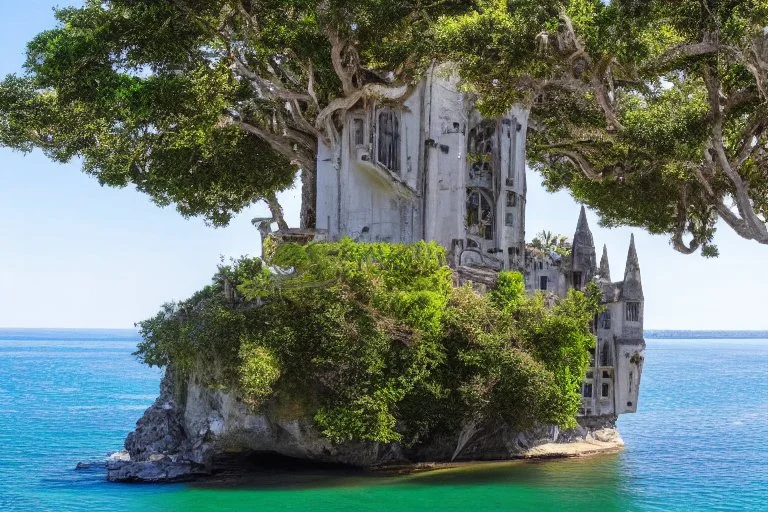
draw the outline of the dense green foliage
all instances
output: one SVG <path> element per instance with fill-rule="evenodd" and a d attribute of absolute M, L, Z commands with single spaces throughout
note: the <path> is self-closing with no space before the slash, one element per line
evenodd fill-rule
<path fill-rule="evenodd" d="M 550 190 L 569 189 L 575 198 L 597 209 L 604 225 L 633 225 L 669 235 L 675 248 L 687 254 L 701 248 L 704 256 L 717 255 L 713 238 L 718 217 L 743 237 L 768 244 L 768 154 L 765 147 L 768 142 L 768 3 L 764 0 L 501 0 L 476 0 L 465 14 L 443 16 L 433 28 L 444 58 L 456 62 L 468 88 L 479 93 L 481 109 L 492 115 L 504 112 L 516 101 L 532 106 L 528 145 L 528 160 L 543 174 Z"/>
<path fill-rule="evenodd" d="M 521 430 L 539 422 L 571 426 L 580 403 L 579 387 L 588 363 L 588 349 L 595 344 L 588 327 L 598 308 L 596 296 L 573 292 L 550 308 L 542 295 L 527 298 L 520 273 L 500 273 L 498 287 L 482 296 L 468 286 L 454 287 L 452 271 L 447 267 L 443 249 L 431 242 L 412 245 L 364 244 L 345 240 L 337 243 L 288 244 L 279 246 L 269 264 L 295 270 L 288 276 L 272 272 L 258 259 L 244 259 L 221 269 L 212 285 L 185 302 L 166 306 L 156 317 L 141 323 L 142 342 L 137 353 L 147 365 L 173 365 L 184 373 L 200 365 L 212 384 L 235 390 L 251 407 L 287 407 L 295 413 L 313 417 L 324 434 L 334 440 L 402 441 L 409 445 L 441 432 L 456 432 L 469 421 L 482 424 L 505 422 Z"/>
<path fill-rule="evenodd" d="M 295 170 L 286 157 L 276 154 L 264 140 L 223 121 L 222 115 L 242 94 L 242 85 L 232 78 L 224 62 L 212 63 L 204 48 L 208 41 L 198 33 L 170 3 L 110 2 L 107 8 L 103 2 L 87 2 L 83 9 L 67 8 L 56 11 L 60 26 L 42 33 L 29 43 L 25 77 L 10 76 L 0 86 L 0 144 L 27 151 L 39 147 L 51 158 L 60 162 L 82 157 L 84 171 L 97 177 L 101 184 L 120 187 L 132 184 L 162 206 L 174 203 L 184 216 L 202 215 L 215 224 L 224 224 L 245 205 L 292 184 Z"/>
<path fill-rule="evenodd" d="M 302 222 L 309 227 L 314 226 L 315 166 L 319 138 L 330 145 L 339 144 L 339 130 L 344 113 L 360 101 L 399 99 L 429 60 L 417 58 L 430 20 L 464 5 L 461 1 L 392 2 L 388 0 L 167 0 L 85 0 L 82 7 L 56 9 L 57 26 L 38 35 L 28 44 L 25 74 L 8 77 L 0 86 L 0 144 L 26 151 L 38 147 L 56 161 L 82 157 L 85 171 L 96 176 L 103 185 L 118 186 L 133 184 L 161 205 L 175 203 L 183 215 L 202 215 L 217 225 L 227 223 L 232 215 L 255 200 L 272 198 L 275 192 L 291 185 L 298 165 L 302 172 Z"/>
<path fill-rule="evenodd" d="M 371 102 L 401 103 L 432 62 L 452 61 L 483 113 L 496 116 L 517 102 L 531 107 L 528 161 L 545 176 L 549 189 L 565 189 L 598 211 L 605 226 L 628 224 L 669 235 L 676 250 L 714 256 L 715 222 L 720 219 L 745 238 L 768 244 L 768 122 L 768 0 L 424 0 L 420 1 L 350 0 L 85 0 L 83 7 L 56 10 L 59 24 L 30 41 L 25 75 L 8 77 L 0 86 L 0 144 L 20 149 L 40 148 L 57 161 L 82 156 L 86 172 L 96 175 L 103 184 L 121 186 L 132 183 L 160 204 L 175 203 L 184 215 L 203 215 L 216 224 L 226 223 L 233 213 L 259 198 L 268 199 L 275 216 L 274 192 L 290 184 L 298 166 L 302 172 L 302 225 L 314 226 L 318 140 L 337 150 L 345 112 Z"/>

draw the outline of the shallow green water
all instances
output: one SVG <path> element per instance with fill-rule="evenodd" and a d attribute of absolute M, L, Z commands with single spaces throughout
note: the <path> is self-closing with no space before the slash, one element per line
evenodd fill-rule
<path fill-rule="evenodd" d="M 768 340 L 649 340 L 638 414 L 621 417 L 620 429 L 628 447 L 620 454 L 582 459 L 531 463 L 500 463 L 399 477 L 368 476 L 357 473 L 313 469 L 272 471 L 253 477 L 251 483 L 235 489 L 195 485 L 122 485 L 105 483 L 103 470 L 73 471 L 77 461 L 99 459 L 108 451 L 119 448 L 126 433 L 156 395 L 160 373 L 140 366 L 129 356 L 136 342 L 133 334 L 117 331 L 4 331 L 0 331 L 0 511 L 131 511 L 314 510 L 393 511 L 432 510 L 481 512 L 498 510 L 565 511 L 768 510 Z"/>

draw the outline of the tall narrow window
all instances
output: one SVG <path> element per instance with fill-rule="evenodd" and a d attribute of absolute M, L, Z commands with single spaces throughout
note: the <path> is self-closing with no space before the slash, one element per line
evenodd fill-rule
<path fill-rule="evenodd" d="M 360 118 L 353 118 L 353 127 L 354 143 L 356 147 L 364 146 L 365 142 L 364 129 L 364 120 Z"/>
<path fill-rule="evenodd" d="M 625 317 L 626 321 L 637 322 L 639 321 L 640 311 L 640 302 L 627 302 L 625 305 Z"/>
<path fill-rule="evenodd" d="M 601 397 L 604 398 L 608 398 L 610 394 L 610 384 L 608 383 L 603 383 L 602 386 L 601 393 Z"/>
<path fill-rule="evenodd" d="M 469 234 L 488 240 L 493 240 L 494 226 L 494 217 L 492 204 L 485 194 L 476 189 L 467 189 L 466 218 L 466 224 Z"/>
<path fill-rule="evenodd" d="M 381 109 L 378 115 L 378 126 L 377 159 L 378 163 L 391 171 L 396 172 L 400 172 L 400 121 L 397 112 L 390 109 Z"/>
<path fill-rule="evenodd" d="M 607 343 L 603 343 L 600 355 L 600 366 L 610 366 L 610 353 L 609 344 Z"/>
<path fill-rule="evenodd" d="M 483 121 L 470 130 L 468 137 L 468 143 L 469 181 L 478 186 L 489 187 L 492 185 L 493 177 L 493 154 L 494 142 L 496 135 L 496 124 L 492 121 Z"/>
<path fill-rule="evenodd" d="M 509 207 L 515 207 L 517 204 L 517 196 L 515 192 L 509 191 L 508 190 L 506 197 L 506 206 Z"/>
<path fill-rule="evenodd" d="M 593 384 L 591 383 L 584 383 L 583 386 L 583 397 L 588 398 L 592 398 L 593 394 Z"/>
<path fill-rule="evenodd" d="M 611 314 L 610 310 L 607 310 L 601 313 L 601 320 L 600 325 L 602 329 L 610 329 L 611 327 Z"/>
<path fill-rule="evenodd" d="M 547 290 L 548 284 L 548 276 L 540 276 L 540 289 L 543 290 Z"/>

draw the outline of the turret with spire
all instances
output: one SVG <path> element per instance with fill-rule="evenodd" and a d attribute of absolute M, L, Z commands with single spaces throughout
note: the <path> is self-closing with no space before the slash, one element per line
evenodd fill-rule
<path fill-rule="evenodd" d="M 634 235 L 631 235 L 630 244 L 628 252 L 623 285 L 622 290 L 622 299 L 627 300 L 642 301 L 644 297 L 642 287 L 639 263 L 635 245 Z"/>
<path fill-rule="evenodd" d="M 611 281 L 609 262 L 607 252 L 607 246 L 604 244 L 598 272 L 600 279 L 609 282 Z"/>
<path fill-rule="evenodd" d="M 573 238 L 571 268 L 571 286 L 577 289 L 582 289 L 585 284 L 590 281 L 597 271 L 596 264 L 596 254 L 592 232 L 589 227 L 584 206 L 582 204 L 576 230 Z"/>

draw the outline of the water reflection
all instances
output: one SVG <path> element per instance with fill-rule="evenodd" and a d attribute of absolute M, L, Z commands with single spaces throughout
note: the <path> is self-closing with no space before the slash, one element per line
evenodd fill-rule
<path fill-rule="evenodd" d="M 303 509 L 308 500 L 325 505 L 312 505 L 311 510 L 340 510 L 354 496 L 354 510 L 412 510 L 413 504 L 427 501 L 430 510 L 470 510 L 474 512 L 489 510 L 531 510 L 544 511 L 597 510 L 604 512 L 637 510 L 622 470 L 621 453 L 573 459 L 544 461 L 518 461 L 472 464 L 453 468 L 396 476 L 353 470 L 336 466 L 296 466 L 281 464 L 271 467 L 254 465 L 247 476 L 235 480 L 223 478 L 194 484 L 188 494 L 215 495 L 217 500 L 230 499 L 262 504 L 276 500 L 284 507 Z"/>

